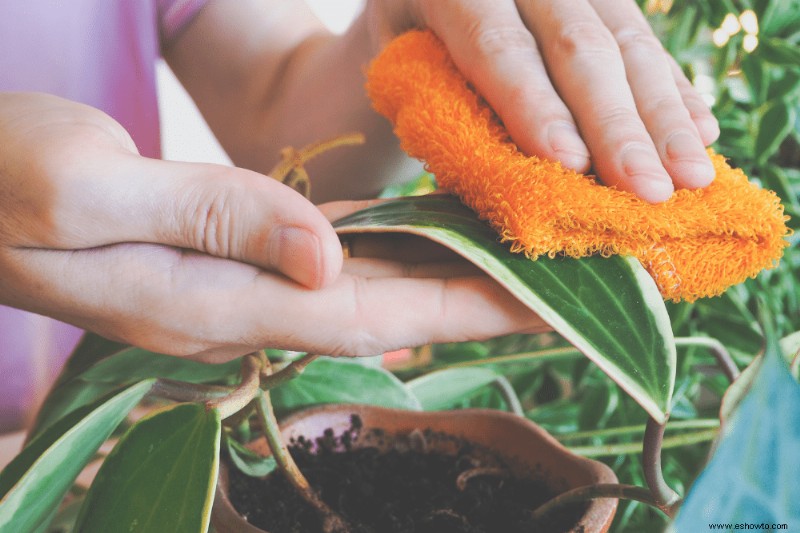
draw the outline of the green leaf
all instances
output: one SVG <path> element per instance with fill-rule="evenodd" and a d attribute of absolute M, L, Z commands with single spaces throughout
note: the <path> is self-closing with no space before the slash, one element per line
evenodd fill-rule
<path fill-rule="evenodd" d="M 27 445 L 24 449 L 0 474 L 0 531 L 23 533 L 33 531 L 49 519 L 73 481 L 106 439 L 151 388 L 153 380 L 138 383 L 84 408 L 77 410 L 50 427 Z"/>
<path fill-rule="evenodd" d="M 800 62 L 800 47 L 778 38 L 769 38 L 759 40 L 759 47 L 755 50 L 759 56 L 765 60 L 774 64 L 783 66 L 796 67 Z"/>
<path fill-rule="evenodd" d="M 225 439 L 226 446 L 230 459 L 239 471 L 249 476 L 256 477 L 263 477 L 275 470 L 277 464 L 275 459 L 272 455 L 265 457 L 258 454 L 250 450 L 234 439 L 226 436 Z"/>
<path fill-rule="evenodd" d="M 450 409 L 468 399 L 477 392 L 496 382 L 500 379 L 505 379 L 502 375 L 488 368 L 468 367 L 466 368 L 455 368 L 435 371 L 410 381 L 406 384 L 410 390 L 419 401 L 423 409 L 428 411 Z"/>
<path fill-rule="evenodd" d="M 635 259 L 624 257 L 590 257 L 581 259 L 541 257 L 534 262 L 521 254 L 511 253 L 507 246 L 500 244 L 495 232 L 477 219 L 476 215 L 452 196 L 435 195 L 394 200 L 360 211 L 334 223 L 340 235 L 367 232 L 401 232 L 424 236 L 455 251 L 489 274 L 592 360 L 628 393 L 656 420 L 663 421 L 669 409 L 675 376 L 675 346 L 665 305 L 652 279 Z"/>
<path fill-rule="evenodd" d="M 179 357 L 155 353 L 132 347 L 119 345 L 96 336 L 88 336 L 73 353 L 67 369 L 57 385 L 50 391 L 37 416 L 32 430 L 36 435 L 50 424 L 77 408 L 92 402 L 113 388 L 145 379 L 162 378 L 197 383 L 225 380 L 238 375 L 240 364 L 237 359 L 223 364 L 212 364 L 202 363 Z"/>
<path fill-rule="evenodd" d="M 366 404 L 403 409 L 420 410 L 420 404 L 399 379 L 385 369 L 366 366 L 348 359 L 322 357 L 309 364 L 301 375 L 271 390 L 271 397 L 276 414 L 281 415 L 312 405 L 334 403 L 345 403 Z"/>
<path fill-rule="evenodd" d="M 795 499 L 800 492 L 800 417 L 795 415 L 800 411 L 800 385 L 792 377 L 772 335 L 768 335 L 768 343 L 766 352 L 750 391 L 724 426 L 722 438 L 711 461 L 695 483 L 680 511 L 674 529 L 678 532 L 696 532 L 699 524 L 718 523 L 748 523 L 796 524 L 800 523 L 800 507 Z"/>
<path fill-rule="evenodd" d="M 221 424 L 218 412 L 201 404 L 188 403 L 175 405 L 147 416 L 129 429 L 105 460 L 92 485 L 79 515 L 75 530 L 82 533 L 119 533 L 205 532 L 208 528 L 218 469 Z"/>
<path fill-rule="evenodd" d="M 755 145 L 757 159 L 761 162 L 765 161 L 777 151 L 783 141 L 791 131 L 794 125 L 795 117 L 795 111 L 794 107 L 784 100 L 778 100 L 772 104 L 764 114 L 760 123 Z"/>

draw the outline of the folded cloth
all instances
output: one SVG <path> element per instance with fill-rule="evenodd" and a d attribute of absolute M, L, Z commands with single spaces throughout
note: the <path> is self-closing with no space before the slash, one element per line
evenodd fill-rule
<path fill-rule="evenodd" d="M 598 184 L 594 176 L 584 175 L 563 167 L 560 163 L 525 155 L 513 143 L 498 117 L 456 68 L 442 43 L 429 31 L 412 31 L 393 40 L 368 68 L 367 90 L 375 108 L 392 121 L 404 151 L 424 161 L 443 189 L 453 193 L 493 227 L 515 252 L 524 252 L 533 259 L 543 254 L 553 257 L 561 254 L 576 258 L 598 253 L 603 255 L 622 254 L 636 257 L 651 274 L 664 298 L 678 301 L 716 295 L 765 269 L 775 267 L 787 244 L 786 217 L 777 195 L 750 182 L 740 170 L 731 168 L 723 157 L 708 150 L 717 176 L 708 188 L 676 191 L 668 201 L 652 205 L 631 193 Z"/>

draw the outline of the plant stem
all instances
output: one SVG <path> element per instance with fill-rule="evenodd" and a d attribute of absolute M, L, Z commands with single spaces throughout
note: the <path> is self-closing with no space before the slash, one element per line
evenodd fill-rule
<path fill-rule="evenodd" d="M 277 372 L 273 374 L 266 374 L 262 371 L 261 384 L 261 388 L 265 390 L 270 390 L 287 381 L 300 375 L 310 363 L 317 359 L 321 355 L 317 354 L 307 354 L 302 357 L 293 361 Z"/>
<path fill-rule="evenodd" d="M 230 387 L 212 385 L 189 383 L 164 378 L 156 380 L 149 394 L 165 399 L 181 402 L 204 402 L 224 397 L 230 394 L 234 389 Z"/>
<path fill-rule="evenodd" d="M 709 337 L 677 337 L 675 341 L 676 346 L 698 346 L 703 347 L 709 350 L 716 360 L 718 365 L 731 383 L 738 378 L 740 372 L 729 352 L 719 340 Z"/>
<path fill-rule="evenodd" d="M 640 443 L 633 442 L 626 443 L 592 446 L 568 446 L 570 450 L 575 454 L 590 458 L 641 453 L 642 447 Z M 697 444 L 714 440 L 718 434 L 718 429 L 714 428 L 705 430 L 688 433 L 665 438 L 662 443 L 662 450 Z"/>
<path fill-rule="evenodd" d="M 666 513 L 656 501 L 651 492 L 642 487 L 619 484 L 595 484 L 572 489 L 561 494 L 541 505 L 532 512 L 533 519 L 540 519 L 555 509 L 563 505 L 599 498 L 613 498 L 639 501 L 655 507 Z"/>
<path fill-rule="evenodd" d="M 525 417 L 524 410 L 518 397 L 513 387 L 508 380 L 508 379 L 503 376 L 498 376 L 498 378 L 492 381 L 492 385 L 499 391 L 511 412 L 521 417 Z"/>
<path fill-rule="evenodd" d="M 348 533 L 350 530 L 343 518 L 337 514 L 320 498 L 297 466 L 289 451 L 284 444 L 277 419 L 275 415 L 268 390 L 259 390 L 256 399 L 256 408 L 261 420 L 266 440 L 278 466 L 291 484 L 306 501 L 321 514 L 323 521 L 323 533 Z M 269 374 L 272 368 L 268 366 L 265 370 Z"/>
<path fill-rule="evenodd" d="M 241 372 L 242 378 L 240 384 L 227 396 L 206 401 L 206 405 L 207 409 L 214 409 L 218 410 L 222 419 L 224 419 L 244 409 L 256 396 L 260 390 L 260 375 L 262 367 L 262 363 L 257 354 L 252 353 L 243 357 L 241 361 Z"/>
<path fill-rule="evenodd" d="M 556 439 L 563 443 L 576 440 L 581 440 L 593 438 L 601 438 L 619 436 L 637 435 L 644 432 L 646 428 L 645 424 L 624 426 L 570 433 L 554 435 Z M 719 428 L 720 422 L 718 418 L 707 419 L 685 420 L 671 422 L 668 427 L 669 431 L 683 429 L 698 429 Z"/>
<path fill-rule="evenodd" d="M 574 348 L 569 347 L 512 354 L 466 361 L 442 366 L 441 369 L 450 368 L 460 368 L 496 364 L 521 363 L 538 360 L 553 360 L 566 359 L 582 355 L 580 351 Z"/>
<path fill-rule="evenodd" d="M 682 499 L 664 480 L 661 462 L 661 450 L 666 423 L 660 424 L 651 417 L 647 424 L 643 441 L 642 456 L 642 463 L 646 482 L 659 508 L 663 510 L 668 516 L 673 517 Z"/>

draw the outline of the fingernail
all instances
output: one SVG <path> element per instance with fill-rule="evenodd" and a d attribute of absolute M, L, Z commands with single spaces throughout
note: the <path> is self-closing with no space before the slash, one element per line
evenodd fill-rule
<path fill-rule="evenodd" d="M 319 238 L 313 233 L 305 228 L 286 226 L 274 230 L 269 244 L 270 260 L 277 270 L 296 281 L 310 288 L 318 288 L 321 283 L 321 244 Z"/>
<path fill-rule="evenodd" d="M 624 173 L 631 178 L 629 189 L 641 198 L 649 202 L 662 202 L 668 200 L 674 191 L 674 187 L 671 180 L 662 165 L 656 153 L 644 147 L 632 146 L 625 150 L 622 155 L 622 165 Z"/>
<path fill-rule="evenodd" d="M 701 188 L 709 185 L 715 177 L 715 170 L 705 150 L 698 139 L 688 133 L 680 132 L 669 138 L 666 147 L 666 156 L 675 163 L 672 167 L 677 167 L 672 172 L 676 181 L 682 186 L 688 188 Z"/>
<path fill-rule="evenodd" d="M 580 136 L 577 129 L 573 124 L 566 122 L 556 122 L 549 127 L 548 134 L 548 138 L 551 148 L 556 155 L 559 161 L 566 167 L 579 171 L 583 171 L 588 168 L 590 161 L 590 156 L 587 148 Z"/>

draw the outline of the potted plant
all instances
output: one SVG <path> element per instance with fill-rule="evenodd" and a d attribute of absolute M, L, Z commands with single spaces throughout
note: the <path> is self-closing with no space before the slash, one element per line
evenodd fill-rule
<path fill-rule="evenodd" d="M 521 415 L 521 407 L 506 379 L 488 370 L 465 377 L 438 371 L 403 384 L 385 370 L 345 360 L 320 359 L 311 354 L 289 359 L 284 352 L 257 352 L 225 365 L 209 365 L 151 353 L 88 334 L 75 351 L 41 409 L 25 448 L 0 475 L 0 523 L 17 531 L 43 531 L 76 476 L 132 410 L 144 400 L 171 401 L 130 426 L 108 456 L 83 501 L 76 525 L 78 531 L 203 531 L 208 527 L 222 447 L 231 467 L 250 474 L 266 471 L 275 462 L 298 492 L 322 517 L 323 531 L 351 531 L 348 521 L 317 495 L 294 464 L 281 435 L 268 391 L 275 390 L 279 412 L 301 407 L 286 390 L 315 374 L 335 381 L 335 402 L 352 395 L 357 402 L 418 410 L 430 383 L 455 383 L 466 387 L 499 386 L 507 404 Z M 445 245 L 481 267 L 551 324 L 627 390 L 652 415 L 656 428 L 663 427 L 670 400 L 675 349 L 663 303 L 654 285 L 635 262 L 622 258 L 556 259 L 531 262 L 499 245 L 493 232 L 453 197 L 439 195 L 389 201 L 345 218 L 335 225 L 344 240 L 362 233 L 411 233 Z M 491 411 L 469 411 L 445 416 L 428 413 L 372 410 L 350 405 L 334 411 L 330 407 L 293 416 L 283 429 L 290 438 L 304 433 L 311 420 L 323 420 L 305 438 L 311 443 L 356 414 L 364 428 L 357 435 L 348 433 L 348 446 L 365 447 L 369 431 L 392 435 L 393 443 L 416 438 L 417 447 L 436 449 L 432 435 L 450 435 L 442 440 L 452 455 L 455 437 L 473 452 L 458 484 L 466 486 L 471 478 L 500 478 L 500 483 L 521 483 L 520 471 L 538 472 L 548 489 L 584 497 L 588 486 L 596 503 L 578 506 L 572 521 L 585 531 L 607 530 L 619 495 L 643 499 L 669 510 L 675 502 L 655 484 L 652 492 L 616 485 L 613 473 L 605 465 L 576 457 L 528 420 Z M 271 175 L 307 193 L 309 184 L 302 163 L 331 146 L 359 141 L 359 136 L 348 136 L 298 151 L 289 150 Z M 256 435 L 266 438 L 271 454 L 253 454 L 246 446 Z M 630 314 L 615 320 L 598 320 L 610 306 L 628 309 Z M 649 449 L 653 455 L 650 472 L 658 468 L 658 430 Z M 324 386 L 315 388 L 313 403 L 326 403 Z M 588 271 L 594 275 L 579 286 L 568 281 Z M 226 510 L 228 488 L 223 485 L 216 499 Z M 522 511 L 526 516 L 551 497 L 539 496 L 539 502 Z M 560 500 L 541 511 L 535 520 L 551 520 L 547 513 Z M 645 373 L 639 367 L 645 356 L 653 363 Z M 442 519 L 465 519 L 449 509 Z M 626 335 L 632 325 L 642 327 L 639 335 Z"/>

